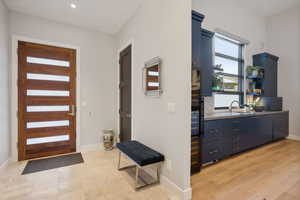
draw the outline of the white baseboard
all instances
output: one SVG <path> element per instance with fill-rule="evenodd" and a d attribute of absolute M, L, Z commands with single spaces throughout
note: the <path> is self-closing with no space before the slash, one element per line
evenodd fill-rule
<path fill-rule="evenodd" d="M 8 159 L 1 164 L 0 166 L 0 170 L 2 170 L 7 167 L 7 165 L 11 162 L 11 158 Z"/>
<path fill-rule="evenodd" d="M 295 140 L 300 141 L 300 136 L 294 135 L 289 135 L 287 139 Z"/>
<path fill-rule="evenodd" d="M 80 151 L 82 152 L 86 152 L 93 151 L 102 150 L 104 149 L 103 144 L 104 143 L 95 143 L 97 144 L 82 145 L 80 147 Z"/>
<path fill-rule="evenodd" d="M 167 178 L 166 176 L 162 176 L 161 178 L 161 182 L 164 186 L 170 190 L 170 192 L 174 193 L 174 196 L 171 196 L 170 199 L 173 200 L 191 200 L 192 198 L 192 189 L 190 188 L 183 190 L 174 183 Z"/>

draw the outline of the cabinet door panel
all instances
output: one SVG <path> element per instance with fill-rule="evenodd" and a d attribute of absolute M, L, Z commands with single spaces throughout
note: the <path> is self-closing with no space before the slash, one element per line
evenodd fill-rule
<path fill-rule="evenodd" d="M 201 81 L 201 92 L 202 96 L 212 96 L 212 87 L 213 67 L 213 33 L 206 30 L 202 29 L 201 36 L 201 48 L 199 53 L 200 58 L 199 63 L 201 78 L 200 83 Z"/>
<path fill-rule="evenodd" d="M 232 148 L 233 153 L 238 153 L 248 149 L 248 143 L 249 145 L 247 130 L 247 118 L 239 118 L 237 119 L 232 119 L 231 122 L 232 139 L 233 147 L 232 145 L 233 150 Z"/>
<path fill-rule="evenodd" d="M 272 141 L 272 117 L 268 116 L 260 116 L 256 117 L 250 117 L 248 120 L 248 131 L 247 135 L 248 145 L 247 149 L 253 148 L 257 146 L 259 146 L 269 142 Z"/>
<path fill-rule="evenodd" d="M 232 154 L 232 144 L 233 140 L 232 138 L 231 123 L 231 119 L 226 119 L 222 120 L 218 120 L 217 123 L 217 127 L 220 133 L 221 131 L 222 135 L 222 139 L 221 143 L 224 157 L 225 156 L 228 156 Z"/>
<path fill-rule="evenodd" d="M 273 140 L 283 139 L 289 135 L 289 113 L 287 112 L 288 113 L 277 114 L 273 116 Z"/>
<path fill-rule="evenodd" d="M 197 20 L 193 19 L 192 22 L 192 67 L 200 69 L 200 61 L 201 43 L 201 22 Z"/>

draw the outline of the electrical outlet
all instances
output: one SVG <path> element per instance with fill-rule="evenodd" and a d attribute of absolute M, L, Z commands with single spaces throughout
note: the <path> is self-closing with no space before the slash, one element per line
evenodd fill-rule
<path fill-rule="evenodd" d="M 166 167 L 168 171 L 172 171 L 172 161 L 168 159 L 166 159 Z"/>

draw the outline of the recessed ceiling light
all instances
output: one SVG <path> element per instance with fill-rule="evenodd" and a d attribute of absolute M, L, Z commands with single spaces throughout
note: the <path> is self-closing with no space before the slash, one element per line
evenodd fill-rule
<path fill-rule="evenodd" d="M 77 7 L 76 4 L 72 3 L 70 4 L 71 8 L 75 9 Z"/>

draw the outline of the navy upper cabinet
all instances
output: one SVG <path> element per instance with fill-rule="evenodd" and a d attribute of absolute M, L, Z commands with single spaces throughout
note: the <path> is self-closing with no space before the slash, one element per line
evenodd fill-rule
<path fill-rule="evenodd" d="M 192 68 L 195 69 L 195 68 L 199 70 L 200 74 L 201 96 L 212 96 L 212 85 L 213 65 L 213 39 L 214 33 L 211 32 L 206 30 L 202 29 L 201 24 L 205 16 L 197 12 L 193 11 L 192 14 Z"/>
<path fill-rule="evenodd" d="M 204 15 L 201 14 L 194 11 L 192 11 L 192 67 L 195 68 L 200 68 L 200 59 L 201 43 L 201 30 L 202 32 L 201 25 L 204 18 Z"/>
<path fill-rule="evenodd" d="M 264 76 L 263 89 L 264 91 L 263 96 L 270 97 L 277 97 L 277 83 L 278 59 L 280 59 L 276 56 L 272 55 L 268 53 L 262 53 L 253 56 L 253 65 L 256 66 L 260 66 L 264 67 Z"/>
<path fill-rule="evenodd" d="M 201 36 L 201 43 L 200 60 L 200 64 L 201 84 L 201 90 L 202 96 L 212 96 L 212 88 L 213 68 L 213 39 L 214 33 L 204 29 L 202 29 Z"/>

